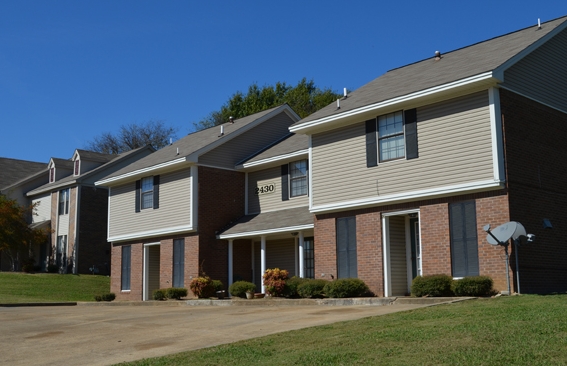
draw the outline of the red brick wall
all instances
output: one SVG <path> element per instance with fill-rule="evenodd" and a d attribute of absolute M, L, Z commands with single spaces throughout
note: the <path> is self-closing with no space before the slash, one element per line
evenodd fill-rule
<path fill-rule="evenodd" d="M 564 166 L 567 159 L 567 115 L 531 100 L 505 90 L 500 90 L 501 109 L 503 121 L 510 205 L 510 219 L 521 222 L 529 233 L 536 234 L 536 243 L 519 247 L 521 293 L 543 293 L 567 291 L 567 253 L 565 215 L 567 204 L 567 170 Z M 553 229 L 543 229 L 543 218 L 550 219 Z M 512 254 L 511 266 L 515 269 L 515 258 Z"/>
<path fill-rule="evenodd" d="M 140 243 L 126 243 L 124 244 L 113 244 L 112 249 L 111 284 L 110 291 L 116 294 L 116 301 L 130 300 L 134 300 L 138 301 L 142 299 L 143 291 L 143 284 L 142 280 L 143 274 L 143 245 Z M 131 245 L 131 287 L 129 291 L 121 291 L 121 271 L 122 249 L 123 245 Z"/>

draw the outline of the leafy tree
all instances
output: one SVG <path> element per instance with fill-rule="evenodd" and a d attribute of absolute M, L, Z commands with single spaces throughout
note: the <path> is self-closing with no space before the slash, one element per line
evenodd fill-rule
<path fill-rule="evenodd" d="M 96 137 L 86 144 L 86 148 L 93 151 L 109 154 L 117 154 L 148 145 L 150 145 L 157 150 L 169 144 L 169 138 L 176 138 L 177 129 L 166 125 L 162 120 L 150 120 L 144 123 L 124 125 L 120 126 L 119 132 L 115 134 L 108 132 L 103 133 Z"/>
<path fill-rule="evenodd" d="M 47 236 L 49 232 L 47 229 L 30 229 L 26 219 L 32 214 L 34 214 L 35 206 L 21 207 L 15 199 L 10 199 L 3 195 L 0 195 L 0 252 L 6 254 L 11 263 L 12 271 L 16 270 L 16 265 L 20 260 L 20 256 L 24 249 L 28 248 L 28 258 L 23 258 L 26 260 L 32 257 L 31 246 L 32 243 L 41 243 L 47 240 Z"/>
<path fill-rule="evenodd" d="M 260 87 L 255 83 L 251 84 L 246 95 L 239 91 L 232 95 L 228 101 L 221 106 L 220 110 L 212 112 L 202 120 L 194 124 L 195 128 L 198 130 L 218 125 L 227 122 L 230 116 L 237 118 L 244 117 L 286 103 L 302 118 L 307 116 L 327 105 L 333 102 L 343 95 L 333 92 L 330 88 L 321 89 L 316 86 L 313 80 L 308 80 L 304 78 L 295 86 L 288 85 L 284 82 L 278 82 L 273 86 L 268 86 Z"/>

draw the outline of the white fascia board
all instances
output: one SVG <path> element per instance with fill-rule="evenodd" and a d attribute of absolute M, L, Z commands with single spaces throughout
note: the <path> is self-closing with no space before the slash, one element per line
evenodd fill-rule
<path fill-rule="evenodd" d="M 333 212 L 349 210 L 389 204 L 405 202 L 424 199 L 429 199 L 438 197 L 449 196 L 478 192 L 503 188 L 503 182 L 491 180 L 481 181 L 464 184 L 448 186 L 390 195 L 335 203 L 322 205 L 312 206 L 309 212 L 316 213 Z"/>
<path fill-rule="evenodd" d="M 289 128 L 290 132 L 297 133 L 304 133 L 304 131 L 313 127 L 325 124 L 371 111 L 422 98 L 433 94 L 458 88 L 494 78 L 492 70 L 487 72 L 483 73 L 445 84 L 405 95 L 358 108 L 342 113 L 303 123 Z M 501 81 L 495 79 L 495 83 Z"/>
<path fill-rule="evenodd" d="M 303 225 L 300 225 L 288 227 L 279 228 L 262 230 L 246 232 L 231 234 L 223 234 L 217 235 L 217 239 L 233 239 L 262 236 L 265 235 L 281 233 L 297 231 L 305 230 L 314 228 L 314 224 L 307 224 Z"/>
<path fill-rule="evenodd" d="M 544 36 L 539 39 L 535 42 L 521 51 L 498 67 L 493 71 L 494 76 L 498 79 L 504 82 L 504 72 L 515 64 L 534 51 L 549 40 L 562 31 L 567 27 L 567 22 L 566 20 L 554 29 Z"/>
<path fill-rule="evenodd" d="M 276 162 L 301 156 L 308 155 L 309 149 L 304 149 L 294 152 L 280 155 L 269 158 L 264 159 L 248 163 L 245 163 L 236 167 L 249 168 Z"/>
<path fill-rule="evenodd" d="M 194 231 L 193 227 L 189 225 L 183 225 L 185 226 L 180 226 L 140 232 L 126 234 L 113 236 L 109 236 L 107 239 L 108 242 L 117 242 L 138 239 L 167 235 L 180 233 Z"/>
<path fill-rule="evenodd" d="M 312 151 L 312 135 L 308 135 L 308 189 L 309 205 L 309 209 L 311 209 L 313 205 L 313 186 L 312 181 L 313 183 L 312 174 L 313 176 L 313 171 L 312 164 L 313 166 Z"/>
<path fill-rule="evenodd" d="M 502 130 L 502 126 L 500 104 L 499 92 L 497 88 L 493 87 L 488 89 L 489 99 L 489 108 L 491 132 L 492 155 L 493 173 L 494 181 L 505 181 L 504 164 L 504 152 Z"/>
<path fill-rule="evenodd" d="M 53 192 L 51 191 L 56 190 L 69 186 L 75 186 L 73 185 L 80 183 L 76 180 L 69 180 L 71 181 L 67 181 L 60 183 L 55 183 L 49 186 L 50 187 L 45 187 L 41 189 L 35 189 L 30 191 L 26 193 L 26 196 L 31 197 L 40 194 L 48 192 Z"/>
<path fill-rule="evenodd" d="M 115 183 L 128 178 L 134 177 L 140 175 L 145 175 L 159 169 L 182 163 L 187 161 L 186 157 L 182 157 L 177 159 L 169 161 L 159 164 L 137 170 L 110 178 L 100 180 L 95 182 L 95 185 L 106 185 L 110 183 Z"/>

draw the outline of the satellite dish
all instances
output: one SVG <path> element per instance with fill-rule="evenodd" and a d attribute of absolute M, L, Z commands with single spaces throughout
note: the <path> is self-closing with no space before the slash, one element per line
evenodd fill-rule
<path fill-rule="evenodd" d="M 489 244 L 494 245 L 500 245 L 500 243 L 507 243 L 509 239 L 513 237 L 517 230 L 519 230 L 518 237 L 523 229 L 524 236 L 526 231 L 522 225 L 517 222 L 512 221 L 501 225 L 491 231 L 492 235 L 491 234 L 487 235 L 487 240 Z M 493 236 L 492 236 L 493 234 L 498 240 L 497 242 Z M 517 229 L 519 224 L 521 229 Z"/>
<path fill-rule="evenodd" d="M 521 223 L 517 222 L 516 221 L 517 226 L 515 231 L 513 235 L 512 234 L 512 239 L 515 240 L 519 239 L 523 239 L 527 238 L 527 233 L 524 227 Z"/>

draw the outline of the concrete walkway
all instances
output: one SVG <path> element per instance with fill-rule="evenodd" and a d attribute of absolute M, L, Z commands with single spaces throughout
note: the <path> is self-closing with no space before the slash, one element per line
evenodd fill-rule
<path fill-rule="evenodd" d="M 78 304 L 80 306 L 0 307 L 0 363 L 12 365 L 50 365 L 73 364 L 106 365 L 145 358 L 160 356 L 258 337 L 291 330 L 415 309 L 432 305 L 429 301 L 418 304 L 371 305 L 317 306 L 313 304 L 280 303 L 269 300 L 244 300 L 239 303 L 246 306 L 187 306 L 185 302 L 109 303 L 102 305 L 98 303 Z"/>

